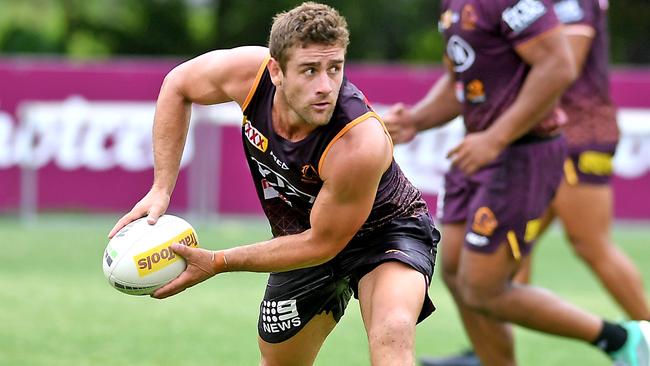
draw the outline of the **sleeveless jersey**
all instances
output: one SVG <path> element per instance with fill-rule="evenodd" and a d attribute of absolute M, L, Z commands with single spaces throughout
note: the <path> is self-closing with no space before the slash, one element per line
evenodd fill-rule
<path fill-rule="evenodd" d="M 259 199 L 270 224 L 274 237 L 300 233 L 310 228 L 310 213 L 316 198 L 323 184 L 320 175 L 321 166 L 331 146 L 352 127 L 371 117 L 381 120 L 368 104 L 363 94 L 350 82 L 344 78 L 333 114 L 328 124 L 318 127 L 302 140 L 294 142 L 285 139 L 274 132 L 272 122 L 272 108 L 274 95 L 276 90 L 266 66 L 268 62 L 268 58 L 260 68 L 253 86 L 242 107 L 244 115 L 242 129 L 243 143 L 246 156 Z M 419 191 L 408 181 L 394 160 L 381 178 L 375 200 L 370 215 L 354 238 L 380 227 L 394 218 L 418 215 L 427 211 L 426 206 Z"/>
<path fill-rule="evenodd" d="M 580 76 L 561 98 L 561 105 L 568 117 L 568 123 L 562 128 L 570 147 L 580 146 L 616 144 L 619 138 L 619 132 L 616 120 L 616 108 L 610 96 L 608 66 L 609 59 L 608 44 L 607 16 L 608 2 L 604 0 L 554 0 L 555 12 L 562 23 L 569 25 L 585 25 L 595 30 L 595 35 Z"/>
<path fill-rule="evenodd" d="M 439 31 L 443 34 L 446 44 L 446 56 L 451 62 L 456 78 L 456 93 L 459 100 L 463 105 L 463 115 L 466 128 L 469 133 L 485 130 L 508 108 L 513 104 L 529 72 L 530 68 L 516 52 L 515 47 L 529 41 L 559 25 L 550 0 L 442 0 L 441 5 L 441 14 L 439 22 Z"/>

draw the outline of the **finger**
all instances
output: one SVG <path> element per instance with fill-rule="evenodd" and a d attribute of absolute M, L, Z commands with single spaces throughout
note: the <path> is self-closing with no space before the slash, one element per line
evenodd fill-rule
<path fill-rule="evenodd" d="M 186 272 L 183 272 L 181 275 L 155 291 L 151 296 L 158 299 L 163 299 L 177 294 L 183 291 L 188 287 L 186 277 L 188 276 Z"/>
<path fill-rule="evenodd" d="M 452 160 L 452 162 L 454 161 L 455 157 L 459 152 L 462 145 L 462 143 L 453 148 L 447 153 L 446 158 Z"/>
<path fill-rule="evenodd" d="M 184 258 L 185 258 L 189 257 L 194 249 L 187 246 L 176 243 L 175 243 L 171 245 L 171 247 L 172 251 L 177 254 Z"/>
<path fill-rule="evenodd" d="M 158 205 L 153 205 L 150 209 L 147 216 L 147 223 L 151 225 L 153 225 L 158 221 L 159 217 L 163 215 L 164 211 L 162 207 Z"/>
<path fill-rule="evenodd" d="M 111 230 L 109 233 L 108 238 L 110 239 L 125 226 L 139 217 L 134 217 L 133 211 L 131 211 L 119 219 L 115 225 Z"/>
<path fill-rule="evenodd" d="M 404 113 L 405 109 L 405 105 L 402 103 L 396 103 L 390 107 L 389 112 L 391 114 L 399 114 Z"/>

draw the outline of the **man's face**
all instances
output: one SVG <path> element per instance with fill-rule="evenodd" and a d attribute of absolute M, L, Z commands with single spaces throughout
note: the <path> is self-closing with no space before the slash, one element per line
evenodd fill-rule
<path fill-rule="evenodd" d="M 345 49 L 341 46 L 327 45 L 312 45 L 305 47 L 293 47 L 290 51 L 283 76 L 281 90 L 284 94 L 289 108 L 307 124 L 319 126 L 327 124 L 332 116 L 342 82 L 345 53 Z"/>

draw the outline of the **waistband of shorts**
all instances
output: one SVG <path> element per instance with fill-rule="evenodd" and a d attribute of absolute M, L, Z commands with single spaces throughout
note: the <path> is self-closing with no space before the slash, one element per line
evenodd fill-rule
<path fill-rule="evenodd" d="M 560 138 L 561 134 L 552 135 L 548 136 L 541 136 L 533 134 L 526 134 L 511 143 L 511 145 L 523 145 L 544 142 L 550 141 Z"/>

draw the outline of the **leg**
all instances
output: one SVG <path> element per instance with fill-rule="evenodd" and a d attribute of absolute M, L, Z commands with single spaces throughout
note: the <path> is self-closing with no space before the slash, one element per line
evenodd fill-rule
<path fill-rule="evenodd" d="M 310 320 L 296 335 L 285 341 L 280 343 L 268 343 L 258 337 L 258 343 L 261 354 L 261 366 L 303 366 L 312 365 L 325 339 L 335 326 L 336 323 L 331 313 L 321 313 Z"/>
<path fill-rule="evenodd" d="M 361 311 L 368 338 L 372 365 L 413 365 L 415 361 L 414 356 L 415 326 L 422 307 L 427 287 L 424 275 L 405 264 L 393 260 L 382 264 L 361 278 L 358 288 Z"/>
<path fill-rule="evenodd" d="M 464 241 L 465 231 L 465 223 L 447 224 L 443 226 L 443 242 L 441 247 L 442 255 L 443 278 L 455 301 L 466 331 L 477 354 L 481 359 L 483 365 L 514 365 L 514 342 L 510 327 L 506 324 L 471 310 L 462 301 L 459 287 L 457 283 L 458 268 Z M 485 337 L 485 333 L 490 335 Z"/>
<path fill-rule="evenodd" d="M 495 252 L 489 255 L 468 250 L 463 250 L 460 261 L 457 283 L 462 301 L 473 311 L 485 314 L 496 319 L 513 323 L 542 332 L 591 342 L 597 337 L 602 325 L 601 319 L 570 304 L 548 291 L 530 286 L 514 286 L 507 280 L 516 268 L 516 264 L 509 250 L 508 245 L 503 244 Z"/>
<path fill-rule="evenodd" d="M 633 262 L 616 246 L 611 242 L 610 229 L 612 213 L 612 191 L 610 185 L 593 185 L 581 184 L 572 186 L 563 181 L 553 204 L 554 208 L 563 223 L 567 234 L 576 252 L 589 266 L 612 296 L 625 311 L 631 319 L 650 319 L 650 309 L 645 297 L 641 277 Z"/>

